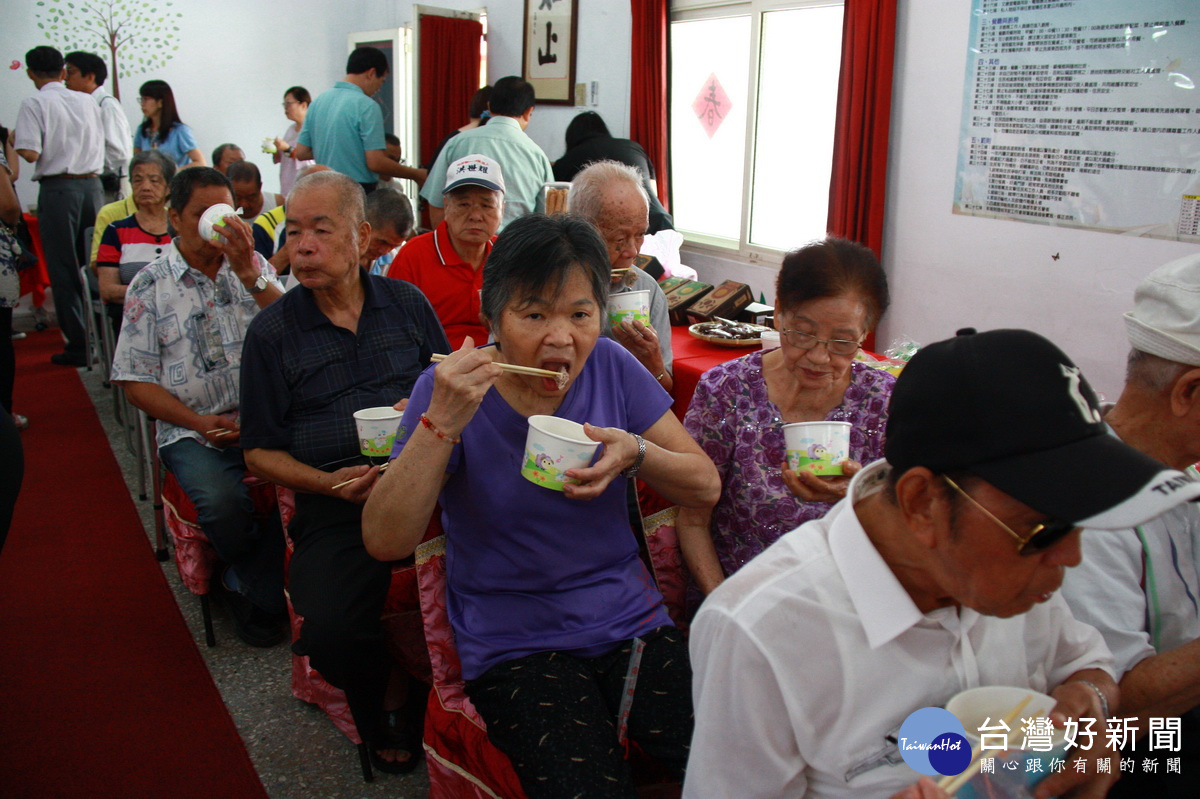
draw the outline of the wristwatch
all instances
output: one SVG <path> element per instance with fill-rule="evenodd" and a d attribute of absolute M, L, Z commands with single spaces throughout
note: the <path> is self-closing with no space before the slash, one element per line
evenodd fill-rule
<path fill-rule="evenodd" d="M 258 294 L 266 290 L 266 288 L 273 282 L 265 273 L 260 273 L 253 286 L 248 289 L 251 294 Z"/>

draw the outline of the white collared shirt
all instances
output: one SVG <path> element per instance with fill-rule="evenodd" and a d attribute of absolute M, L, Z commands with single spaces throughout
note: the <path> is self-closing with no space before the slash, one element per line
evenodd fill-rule
<path fill-rule="evenodd" d="M 140 270 L 127 289 L 122 327 L 114 354 L 111 380 L 158 384 L 192 410 L 202 415 L 230 413 L 239 407 L 241 355 L 247 328 L 260 308 L 224 258 L 214 281 L 188 264 L 173 242 L 159 258 Z M 211 447 L 200 433 L 160 420 L 157 424 L 157 445 L 161 448 L 188 437 Z M 274 268 L 257 253 L 253 255 L 260 272 L 274 278 Z"/>
<path fill-rule="evenodd" d="M 74 175 L 98 174 L 103 168 L 105 155 L 104 132 L 99 106 L 89 95 L 68 89 L 62 81 L 49 81 L 36 93 L 22 101 L 15 126 L 15 150 L 31 150 L 40 154 L 34 165 L 34 181 L 65 174 Z"/>
<path fill-rule="evenodd" d="M 684 793 L 684 798 L 890 797 L 922 776 L 904 763 L 895 744 L 886 741 L 913 710 L 943 705 L 957 692 L 984 685 L 1022 686 L 1046 693 L 1080 668 L 1112 669 L 1112 660 L 1097 631 L 1075 620 L 1060 595 L 1009 620 L 982 615 L 967 608 L 946 607 L 922 614 L 871 542 L 854 512 L 853 504 L 878 486 L 889 465 L 879 460 L 856 475 L 846 498 L 825 515 L 790 532 L 722 584 L 703 602 L 690 637 L 696 724 Z"/>
<path fill-rule="evenodd" d="M 1146 657 L 1171 650 L 1200 637 L 1200 507 L 1188 501 L 1135 529 L 1113 530 L 1085 530 L 1081 537 L 1083 563 L 1068 572 L 1061 591 L 1078 618 L 1097 627 L 1114 654 L 1118 673 L 1124 673 Z"/>
<path fill-rule="evenodd" d="M 100 108 L 104 137 L 104 146 L 105 150 L 103 171 L 128 176 L 129 163 L 132 156 L 132 135 L 128 120 L 119 101 L 107 92 L 103 86 L 99 86 L 91 94 Z"/>

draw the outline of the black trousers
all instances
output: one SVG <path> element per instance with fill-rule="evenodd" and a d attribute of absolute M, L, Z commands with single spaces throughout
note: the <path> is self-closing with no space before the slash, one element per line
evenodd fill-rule
<path fill-rule="evenodd" d="M 636 796 L 628 763 L 618 739 L 617 722 L 632 646 L 630 641 L 596 658 L 583 658 L 560 652 L 544 652 L 500 663 L 466 685 L 466 691 L 487 725 L 489 740 L 509 757 L 529 799 L 558 799 L 562 797 L 613 798 L 627 799 Z M 686 765 L 694 723 L 689 655 L 679 630 L 665 626 L 644 637 L 645 645 L 628 722 L 628 738 L 675 775 L 682 777 Z"/>
<path fill-rule="evenodd" d="M 313 667 L 330 683 L 344 691 L 361 738 L 371 744 L 377 739 L 391 666 L 381 627 L 381 614 L 391 580 L 391 565 L 376 560 L 367 553 L 361 538 L 361 506 L 331 497 L 308 494 L 296 494 L 296 513 L 288 529 L 295 546 L 289 569 L 289 589 L 294 608 L 304 619 L 299 638 L 292 647 L 295 653 L 308 656 Z"/>
<path fill-rule="evenodd" d="M 59 325 L 66 339 L 66 352 L 82 356 L 86 348 L 86 331 L 84 321 L 84 303 L 78 267 L 86 261 L 84 244 L 81 239 L 82 232 L 94 223 L 96 214 L 103 203 L 103 193 L 99 178 L 47 177 L 40 181 L 38 204 L 39 229 Z"/>
<path fill-rule="evenodd" d="M 13 309 L 0 307 L 0 408 L 3 412 L 11 414 L 13 410 L 12 406 L 15 377 L 15 353 L 12 341 L 12 329 Z"/>
<path fill-rule="evenodd" d="M 13 513 L 23 480 L 24 470 L 24 456 L 21 435 L 17 429 L 11 414 L 6 411 L 0 414 L 0 550 L 2 550 L 9 530 Z"/>

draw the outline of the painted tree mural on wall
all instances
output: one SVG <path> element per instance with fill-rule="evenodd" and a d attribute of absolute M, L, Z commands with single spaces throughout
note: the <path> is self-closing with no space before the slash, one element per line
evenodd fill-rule
<path fill-rule="evenodd" d="M 179 48 L 177 41 L 183 14 L 175 10 L 173 0 L 82 0 L 78 2 L 63 0 L 37 0 L 35 16 L 38 28 L 49 42 L 64 52 L 83 50 L 109 56 L 111 92 L 120 99 L 119 79 L 159 69 L 171 59 Z"/>

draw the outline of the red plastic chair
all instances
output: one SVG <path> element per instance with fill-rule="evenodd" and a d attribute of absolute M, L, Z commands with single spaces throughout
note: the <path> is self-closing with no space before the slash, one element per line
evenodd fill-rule
<path fill-rule="evenodd" d="M 424 746 L 430 783 L 429 799 L 526 799 L 508 757 L 493 745 L 487 737 L 486 725 L 465 692 L 460 663 L 446 607 L 445 535 L 439 535 L 416 547 L 416 569 L 425 639 L 434 678 L 425 720 Z M 643 519 L 646 546 L 652 571 L 673 620 L 686 634 L 685 619 L 686 575 L 675 532 L 678 507 L 669 507 Z M 659 777 L 652 765 L 646 767 L 641 758 L 634 757 L 636 783 L 658 783 Z M 678 795 L 677 785 L 651 785 L 638 788 L 643 795 Z M 430 533 L 440 533 L 439 513 L 434 514 Z"/>
<path fill-rule="evenodd" d="M 214 574 L 218 574 L 220 559 L 197 521 L 197 513 L 194 505 L 170 470 L 166 470 L 162 485 L 163 520 L 174 545 L 176 565 L 184 586 L 200 600 L 206 643 L 210 648 L 216 644 L 209 597 L 211 584 Z M 255 516 L 266 520 L 273 512 L 276 505 L 276 497 L 273 484 L 247 473 L 244 479 L 253 503 Z"/>
<path fill-rule="evenodd" d="M 383 611 L 382 620 L 389 653 L 410 674 L 426 682 L 431 680 L 429 662 L 421 625 L 415 566 L 409 563 L 393 565 L 391 583 Z M 370 783 L 374 778 L 368 752 L 359 735 L 343 691 L 329 684 L 310 663 L 308 657 L 292 654 L 292 693 L 296 698 L 321 708 L 335 725 L 358 749 L 364 780 Z M 294 547 L 287 531 L 295 512 L 295 492 L 290 489 L 275 486 L 286 545 L 285 571 L 289 566 Z M 299 637 L 304 618 L 293 609 L 289 591 L 285 593 L 293 642 Z"/>

